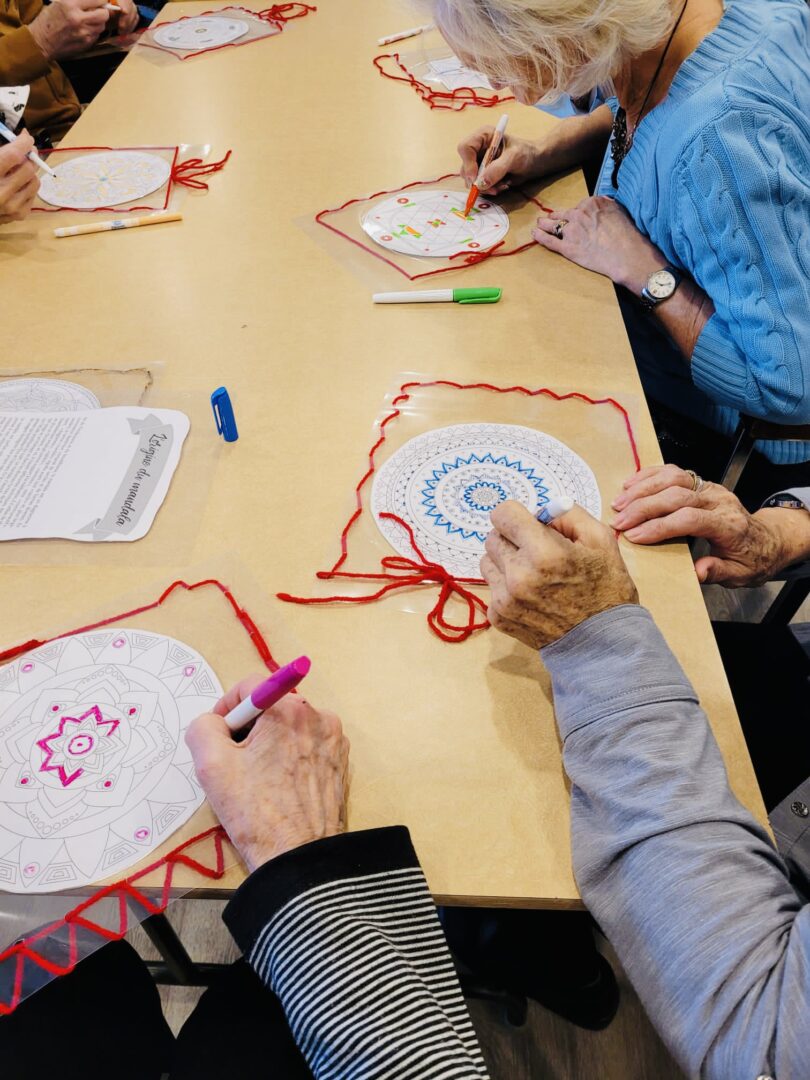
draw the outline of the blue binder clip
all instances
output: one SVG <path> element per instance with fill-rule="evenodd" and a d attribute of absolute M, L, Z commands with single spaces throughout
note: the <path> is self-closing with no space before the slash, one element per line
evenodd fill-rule
<path fill-rule="evenodd" d="M 238 438 L 238 431 L 230 398 L 225 387 L 220 387 L 211 394 L 211 404 L 215 419 L 218 434 L 223 435 L 225 442 L 235 442 Z"/>

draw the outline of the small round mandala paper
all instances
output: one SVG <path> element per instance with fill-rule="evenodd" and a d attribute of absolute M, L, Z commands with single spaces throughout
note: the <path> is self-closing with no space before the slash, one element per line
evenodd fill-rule
<path fill-rule="evenodd" d="M 24 411 L 67 412 L 101 408 L 99 400 L 91 391 L 79 384 L 64 380 L 42 378 L 0 380 L 0 411 Z"/>
<path fill-rule="evenodd" d="M 490 512 L 502 502 L 513 498 L 535 513 L 552 498 L 567 494 L 597 518 L 601 515 L 601 499 L 595 476 L 587 464 L 566 445 L 549 435 L 523 426 L 496 424 L 467 424 L 433 430 L 408 441 L 383 464 L 374 478 L 370 505 L 380 531 L 398 553 L 414 558 L 406 532 L 395 522 L 380 517 L 381 512 L 393 513 L 410 525 L 424 557 L 459 577 L 480 577 L 479 563 L 490 527 Z"/>
<path fill-rule="evenodd" d="M 173 23 L 166 24 L 155 29 L 152 36 L 155 43 L 165 48 L 186 51 L 215 48 L 239 39 L 249 32 L 249 24 L 244 20 L 216 17 L 199 16 L 180 20 Z"/>
<path fill-rule="evenodd" d="M 142 199 L 163 187 L 169 180 L 171 172 L 170 162 L 155 154 L 141 151 L 116 150 L 89 154 L 82 154 L 61 163 L 55 159 L 54 175 L 42 174 L 39 198 L 51 205 L 68 209 L 89 210 L 120 206 Z"/>
<path fill-rule="evenodd" d="M 221 686 L 207 662 L 190 647 L 171 638 L 145 631 L 119 629 L 88 632 L 44 645 L 0 669 L 0 889 L 15 892 L 49 892 L 89 884 L 119 873 L 146 857 L 192 815 L 203 799 L 183 735 L 192 718 L 209 709 L 221 695 Z"/>
<path fill-rule="evenodd" d="M 361 222 L 363 230 L 382 248 L 408 255 L 446 258 L 461 252 L 486 251 L 504 239 L 509 229 L 509 217 L 502 208 L 483 198 L 477 199 L 468 216 L 464 216 L 466 194 L 452 191 L 429 190 L 397 195 L 375 204 L 364 215 Z"/>

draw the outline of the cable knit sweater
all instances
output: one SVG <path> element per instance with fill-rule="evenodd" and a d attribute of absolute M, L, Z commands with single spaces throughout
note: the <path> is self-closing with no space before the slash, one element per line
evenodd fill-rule
<path fill-rule="evenodd" d="M 728 434 L 735 429 L 739 412 L 790 425 L 810 424 L 810 10 L 803 0 L 733 0 L 714 32 L 706 37 L 678 70 L 666 98 L 639 123 L 631 151 L 619 169 L 618 190 L 612 188 L 609 156 L 599 177 L 598 194 L 615 196 L 671 263 L 685 270 L 710 296 L 716 310 L 698 338 L 691 361 L 692 380 L 718 405 L 709 421 Z M 810 460 L 810 443 L 768 443 L 760 446 L 774 462 L 789 463 Z"/>

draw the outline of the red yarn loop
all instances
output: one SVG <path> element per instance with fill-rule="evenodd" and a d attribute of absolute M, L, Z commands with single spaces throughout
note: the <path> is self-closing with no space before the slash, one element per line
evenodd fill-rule
<path fill-rule="evenodd" d="M 455 111 L 461 111 L 469 106 L 492 107 L 507 101 L 515 100 L 513 96 L 500 96 L 496 93 L 489 95 L 471 87 L 460 87 L 453 91 L 444 91 L 436 90 L 417 79 L 401 61 L 399 54 L 395 53 L 381 54 L 373 58 L 373 64 L 381 76 L 390 80 L 405 83 L 411 86 L 423 101 L 427 103 L 431 109 L 441 109 Z M 402 74 L 392 74 L 384 70 L 384 61 L 392 61 Z"/>
<path fill-rule="evenodd" d="M 217 162 L 204 162 L 202 158 L 192 158 L 175 165 L 172 170 L 171 179 L 174 183 L 198 190 L 208 190 L 208 184 L 198 177 L 211 175 L 222 170 L 232 154 L 232 150 L 229 150 L 223 159 Z"/>
<path fill-rule="evenodd" d="M 266 22 L 281 23 L 304 17 L 311 12 L 315 12 L 317 8 L 308 4 L 295 2 L 274 5 L 257 13 L 258 17 Z"/>
<path fill-rule="evenodd" d="M 480 578 L 456 578 L 440 564 L 429 561 L 418 546 L 412 528 L 402 519 L 393 513 L 381 512 L 380 517 L 393 521 L 406 531 L 411 546 L 419 561 L 401 555 L 385 556 L 380 560 L 384 573 L 357 573 L 335 570 L 318 572 L 317 577 L 325 581 L 337 577 L 356 580 L 389 582 L 373 593 L 363 596 L 338 595 L 313 598 L 296 597 L 286 593 L 276 594 L 283 601 L 307 605 L 339 602 L 364 604 L 376 601 L 390 592 L 429 583 L 440 584 L 440 589 L 435 604 L 426 617 L 429 627 L 441 639 L 450 643 L 466 641 L 475 631 L 487 629 L 490 625 L 486 617 L 487 605 L 483 599 L 465 586 L 473 584 L 485 584 Z M 447 604 L 452 597 L 466 606 L 466 621 L 459 623 L 450 621 L 446 614 Z"/>

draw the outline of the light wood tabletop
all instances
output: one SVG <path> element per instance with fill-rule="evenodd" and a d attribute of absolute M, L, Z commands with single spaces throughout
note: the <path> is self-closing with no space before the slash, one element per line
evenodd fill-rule
<path fill-rule="evenodd" d="M 444 644 L 396 599 L 365 606 L 303 608 L 274 600 L 279 588 L 311 595 L 315 570 L 329 563 L 370 443 L 371 426 L 399 373 L 416 372 L 457 381 L 580 389 L 629 404 L 643 465 L 659 463 L 659 453 L 611 283 L 540 249 L 463 270 L 442 285 L 502 285 L 504 300 L 486 309 L 444 305 L 373 307 L 366 281 L 302 227 L 318 211 L 354 196 L 453 171 L 461 135 L 498 117 L 501 110 L 431 111 L 409 87 L 381 79 L 372 65 L 377 38 L 420 21 L 409 6 L 375 0 L 318 0 L 318 10 L 272 38 L 182 62 L 147 50 L 134 50 L 72 130 L 64 145 L 143 146 L 210 143 L 212 159 L 234 153 L 207 193 L 184 199 L 182 223 L 60 240 L 51 231 L 82 216 L 39 214 L 0 232 L 4 325 L 0 374 L 73 368 L 149 368 L 156 375 L 151 404 L 190 410 L 195 430 L 153 534 L 136 545 L 45 545 L 14 545 L 14 564 L 0 567 L 3 645 L 80 623 L 88 609 L 116 612 L 132 590 L 174 580 L 224 553 L 232 553 L 260 585 L 265 634 L 281 626 L 309 651 L 341 712 L 354 749 L 350 827 L 407 824 L 436 898 L 456 903 L 553 907 L 579 904 L 570 858 L 568 797 L 546 674 L 533 653 L 491 629 L 462 644 Z M 642 597 L 699 692 L 723 752 L 734 791 L 762 822 L 764 810 L 686 545 L 636 551 L 623 544 Z M 230 447 L 218 443 L 206 400 L 221 383 L 231 392 L 242 437 Z M 510 132 L 530 138 L 556 121 L 533 109 L 509 103 Z M 586 196 L 584 180 L 577 172 L 546 187 L 544 200 L 561 209 Z M 232 674 L 218 666 L 220 624 L 195 626 L 195 642 L 225 682 Z M 191 515 L 179 487 L 203 476 L 206 493 Z M 201 12 L 220 4 L 172 4 L 171 16 Z M 172 842 L 206 824 L 206 809 Z M 231 889 L 244 874 L 235 866 L 220 885 Z M 612 491 L 601 492 L 607 514 Z"/>

